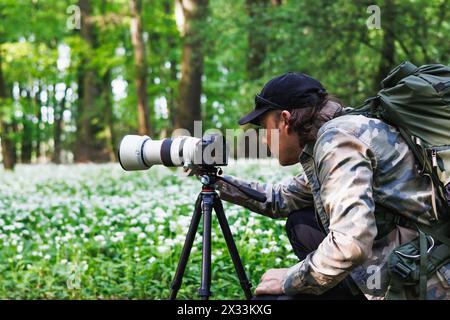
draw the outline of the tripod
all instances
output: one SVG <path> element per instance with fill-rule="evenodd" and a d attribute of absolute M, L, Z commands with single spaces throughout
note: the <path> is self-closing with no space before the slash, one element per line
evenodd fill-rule
<path fill-rule="evenodd" d="M 171 287 L 170 300 L 175 300 L 182 283 L 182 280 L 202 214 L 203 216 L 202 262 L 201 284 L 198 293 L 202 300 L 208 300 L 211 295 L 211 239 L 212 211 L 214 210 L 216 214 L 229 251 L 241 286 L 247 299 L 252 299 L 251 285 L 246 275 L 223 208 L 222 202 L 214 188 L 215 181 L 221 180 L 234 186 L 250 197 L 258 201 L 265 201 L 265 195 L 244 186 L 239 186 L 223 177 L 216 175 L 222 170 L 215 167 L 205 169 L 201 176 L 202 189 L 195 203 L 195 208 L 174 278 Z"/>

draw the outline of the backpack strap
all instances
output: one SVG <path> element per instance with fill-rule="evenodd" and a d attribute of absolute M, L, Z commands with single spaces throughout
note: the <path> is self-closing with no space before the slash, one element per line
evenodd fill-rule
<path fill-rule="evenodd" d="M 419 248 L 420 252 L 420 266 L 419 270 L 420 274 L 419 279 L 419 299 L 422 300 L 426 300 L 427 286 L 428 273 L 427 266 L 428 255 L 427 250 L 428 250 L 427 245 L 427 238 L 425 234 L 418 227 L 419 235 L 419 242 L 420 244 Z"/>
<path fill-rule="evenodd" d="M 414 288 L 419 295 L 419 299 L 426 300 L 427 296 L 427 288 L 428 276 L 434 272 L 450 259 L 450 247 L 448 244 L 448 233 L 443 237 L 439 234 L 447 229 L 441 228 L 450 226 L 448 221 L 441 226 L 438 233 L 435 229 L 429 233 L 423 230 L 424 226 L 417 226 L 419 237 L 412 241 L 404 244 L 396 248 L 389 257 L 388 264 L 388 269 L 391 276 L 385 298 L 388 300 L 403 300 L 407 299 L 406 293 L 408 289 Z M 443 239 L 447 243 L 443 242 L 439 244 L 435 242 L 435 239 L 439 241 Z M 412 245 L 416 250 L 411 251 Z M 413 251 L 417 252 L 417 256 Z M 429 242 L 430 239 L 430 246 L 428 246 Z"/>
<path fill-rule="evenodd" d="M 448 221 L 441 221 L 441 223 L 430 226 L 421 225 L 420 228 L 427 234 L 446 245 L 446 246 L 450 248 L 450 219 L 446 220 Z"/>
<path fill-rule="evenodd" d="M 385 298 L 388 300 L 406 300 L 407 298 L 405 292 L 405 285 L 406 277 L 413 271 L 409 267 L 399 263 L 395 266 L 398 274 L 391 277 L 387 293 Z M 419 252 L 420 256 L 419 271 L 419 300 L 426 300 L 427 294 L 428 266 L 427 267 L 428 257 L 428 243 L 427 236 L 418 228 L 419 234 Z"/>

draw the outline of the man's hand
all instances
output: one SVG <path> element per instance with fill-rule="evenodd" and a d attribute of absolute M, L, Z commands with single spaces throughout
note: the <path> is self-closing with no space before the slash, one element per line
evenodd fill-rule
<path fill-rule="evenodd" d="M 259 284 L 255 290 L 255 295 L 265 295 L 263 294 L 279 295 L 283 294 L 283 290 L 282 286 L 284 278 L 288 270 L 286 267 L 281 269 L 270 269 L 264 273 Z"/>

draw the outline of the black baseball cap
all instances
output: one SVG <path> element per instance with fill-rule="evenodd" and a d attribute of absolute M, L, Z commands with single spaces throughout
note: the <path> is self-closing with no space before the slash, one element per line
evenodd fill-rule
<path fill-rule="evenodd" d="M 260 93 L 255 95 L 255 103 L 254 110 L 240 119 L 238 124 L 243 125 L 249 123 L 259 125 L 259 117 L 268 111 L 273 110 L 290 110 L 296 108 L 308 107 L 317 104 L 326 91 L 320 82 L 305 74 L 297 72 L 289 72 L 274 78 L 267 82 Z"/>

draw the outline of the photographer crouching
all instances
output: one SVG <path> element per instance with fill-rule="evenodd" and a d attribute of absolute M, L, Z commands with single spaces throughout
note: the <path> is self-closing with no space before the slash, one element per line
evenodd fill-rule
<path fill-rule="evenodd" d="M 421 219 L 429 219 L 431 214 L 432 187 L 428 178 L 418 173 L 414 157 L 396 129 L 380 120 L 359 115 L 345 115 L 342 105 L 333 99 L 318 81 L 304 74 L 290 72 L 269 81 L 255 98 L 255 109 L 239 121 L 241 125 L 251 123 L 267 129 L 263 142 L 271 146 L 271 129 L 279 131 L 279 150 L 274 150 L 281 166 L 293 165 L 300 162 L 304 172 L 292 178 L 286 185 L 250 183 L 228 176 L 234 183 L 249 186 L 267 195 L 267 200 L 263 203 L 252 200 L 233 186 L 219 181 L 218 185 L 221 199 L 243 206 L 253 211 L 272 218 L 287 218 L 286 231 L 299 262 L 288 269 L 270 269 L 263 276 L 255 291 L 256 299 L 384 299 L 390 282 L 387 270 L 387 258 L 394 248 L 417 237 L 418 233 L 408 222 L 402 223 L 394 217 L 406 214 Z M 428 299 L 449 299 L 449 292 L 434 275 L 428 281 Z M 410 291 L 406 290 L 407 298 L 418 298 L 417 292 L 412 286 Z"/>

